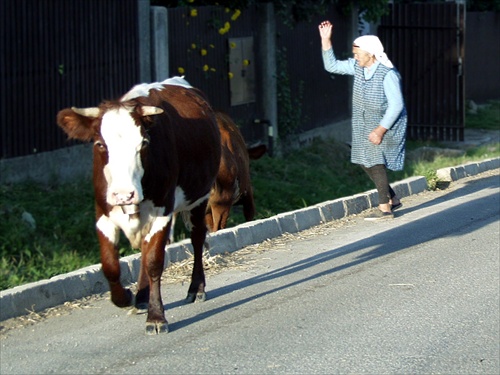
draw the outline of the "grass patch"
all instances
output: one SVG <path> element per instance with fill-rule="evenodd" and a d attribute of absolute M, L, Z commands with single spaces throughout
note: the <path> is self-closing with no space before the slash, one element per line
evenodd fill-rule
<path fill-rule="evenodd" d="M 47 278 L 100 262 L 98 243 L 95 230 L 92 181 L 75 181 L 74 183 L 51 186 L 43 186 L 31 183 L 0 185 L 0 290 Z M 251 163 L 251 171 L 257 209 L 256 219 L 264 218 L 375 188 L 360 167 L 350 164 L 350 150 L 345 144 L 330 140 L 316 140 L 308 147 L 288 154 L 282 158 L 271 158 L 267 156 Z M 390 181 L 397 181 L 412 176 L 425 176 L 431 189 L 437 185 L 436 169 L 500 156 L 500 143 L 492 145 L 468 149 L 464 155 L 455 157 L 436 156 L 430 160 L 408 157 L 403 171 L 390 173 Z M 500 100 L 487 107 L 479 109 L 477 115 L 468 115 L 466 125 L 472 127 L 479 126 L 483 129 L 500 129 Z M 245 222 L 240 207 L 235 207 L 228 222 L 229 227 Z M 407 149 L 409 155 L 415 150 L 424 146 L 440 147 L 438 143 L 418 142 L 408 142 Z M 123 237 L 120 242 L 120 255 L 127 255 L 135 252 Z M 176 240 L 186 237 L 181 221 L 177 219 Z"/>
<path fill-rule="evenodd" d="M 466 117 L 466 128 L 496 130 L 500 129 L 500 100 L 491 100 L 486 105 L 478 107 L 476 114 L 468 114 Z"/>
<path fill-rule="evenodd" d="M 92 185 L 90 181 L 80 181 L 56 186 L 43 186 L 31 183 L 0 185 L 0 290 L 29 282 L 47 278 L 99 262 L 98 242 L 94 230 L 95 222 Z M 132 251 L 124 239 L 120 242 L 120 254 L 125 255 Z"/>

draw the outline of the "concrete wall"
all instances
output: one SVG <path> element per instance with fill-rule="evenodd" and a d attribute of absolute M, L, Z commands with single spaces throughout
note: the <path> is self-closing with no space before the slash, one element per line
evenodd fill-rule
<path fill-rule="evenodd" d="M 15 158 L 4 159 L 0 159 L 0 183 L 17 183 L 27 181 L 32 181 L 45 184 L 51 184 L 61 182 L 68 182 L 74 179 L 83 177 L 88 178 L 92 177 L 92 144 L 86 144 L 84 145 L 79 145 L 53 151 Z"/>

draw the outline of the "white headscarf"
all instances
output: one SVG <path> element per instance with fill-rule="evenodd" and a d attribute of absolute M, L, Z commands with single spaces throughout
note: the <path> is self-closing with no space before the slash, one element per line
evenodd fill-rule
<path fill-rule="evenodd" d="M 392 63 L 384 52 L 384 48 L 381 42 L 377 36 L 371 35 L 364 35 L 354 40 L 353 44 L 363 50 L 375 56 L 378 61 L 382 64 L 389 68 L 394 68 Z"/>

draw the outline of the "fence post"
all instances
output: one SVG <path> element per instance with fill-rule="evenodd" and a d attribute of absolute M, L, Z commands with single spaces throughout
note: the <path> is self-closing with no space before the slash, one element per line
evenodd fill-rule
<path fill-rule="evenodd" d="M 139 73 L 139 78 L 141 82 L 151 82 L 151 40 L 150 33 L 151 35 L 150 24 L 150 1 L 137 0 L 138 37 L 139 45 L 138 51 Z"/>
<path fill-rule="evenodd" d="M 169 54 L 168 31 L 168 11 L 166 7 L 154 6 L 151 9 L 151 54 L 152 70 L 151 77 L 152 81 L 160 82 L 169 77 Z"/>
<path fill-rule="evenodd" d="M 257 104 L 260 111 L 260 116 L 268 120 L 272 127 L 272 131 L 269 132 L 272 136 L 275 148 L 278 140 L 277 94 L 276 71 L 276 27 L 273 3 L 260 3 L 258 6 L 257 60 L 258 60 L 258 81 Z"/>

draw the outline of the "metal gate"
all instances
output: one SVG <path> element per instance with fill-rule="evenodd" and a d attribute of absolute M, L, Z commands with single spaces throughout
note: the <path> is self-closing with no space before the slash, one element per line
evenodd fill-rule
<path fill-rule="evenodd" d="M 389 15 L 382 18 L 378 33 L 389 57 L 400 72 L 403 80 L 403 90 L 408 112 L 408 139 L 448 141 L 464 141 L 465 109 L 464 76 L 465 0 L 456 2 L 421 4 L 392 4 Z"/>

